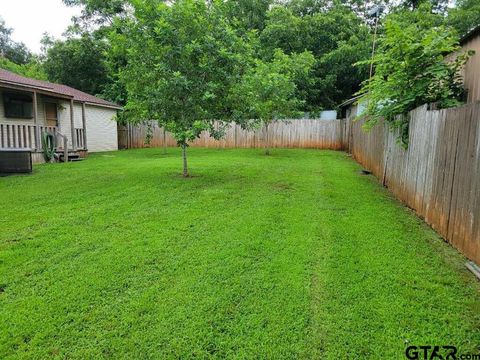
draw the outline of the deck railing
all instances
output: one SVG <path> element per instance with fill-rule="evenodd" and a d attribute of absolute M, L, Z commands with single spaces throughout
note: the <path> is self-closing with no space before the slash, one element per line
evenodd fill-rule
<path fill-rule="evenodd" d="M 18 125 L 0 124 L 0 147 L 5 148 L 34 148 L 36 141 L 35 130 L 35 126 L 25 125 Z"/>
<path fill-rule="evenodd" d="M 57 138 L 58 128 L 54 126 L 40 126 L 21 124 L 0 124 L 0 148 L 6 149 L 11 148 L 29 149 L 40 152 L 42 151 L 42 142 L 41 137 L 43 133 L 47 132 L 54 135 L 56 138 L 58 147 L 63 150 L 63 141 Z M 75 131 L 77 149 L 82 150 L 86 150 L 85 137 L 85 130 L 82 128 L 76 128 Z"/>
<path fill-rule="evenodd" d="M 85 138 L 85 130 L 82 128 L 77 128 L 75 129 L 76 141 L 77 149 L 81 150 L 85 150 L 86 149 Z"/>

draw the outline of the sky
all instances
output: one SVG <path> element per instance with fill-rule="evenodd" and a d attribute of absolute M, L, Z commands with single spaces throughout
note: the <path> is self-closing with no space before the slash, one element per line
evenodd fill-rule
<path fill-rule="evenodd" d="M 72 16 L 80 15 L 80 9 L 68 7 L 63 4 L 62 0 L 0 0 L 0 16 L 6 22 L 6 26 L 13 29 L 12 40 L 19 42 L 23 42 L 33 52 L 39 53 L 41 46 L 40 41 L 43 37 L 43 33 L 47 32 L 55 38 L 61 38 L 62 34 L 70 24 Z"/>

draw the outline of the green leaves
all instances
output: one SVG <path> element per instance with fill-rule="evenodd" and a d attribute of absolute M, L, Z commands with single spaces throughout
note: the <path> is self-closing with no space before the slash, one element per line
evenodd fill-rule
<path fill-rule="evenodd" d="M 276 49 L 280 49 L 286 54 L 300 53 L 310 50 L 317 60 L 308 79 L 297 79 L 296 84 L 305 101 L 304 110 L 311 111 L 317 111 L 326 108 L 332 108 L 348 98 L 360 88 L 360 84 L 369 73 L 364 68 L 354 67 L 353 64 L 370 56 L 370 36 L 368 28 L 358 16 L 349 8 L 340 4 L 332 5 L 323 10 L 314 5 L 299 8 L 300 2 L 293 4 L 290 0 L 286 6 L 277 5 L 272 7 L 267 16 L 266 26 L 259 36 L 261 44 L 259 51 L 263 59 L 267 61 L 271 60 Z"/>
<path fill-rule="evenodd" d="M 196 0 L 177 1 L 168 6 L 161 4 L 154 6 L 147 0 L 137 0 L 134 4 L 134 20 L 128 24 L 128 29 L 120 41 L 126 50 L 128 64 L 122 72 L 121 77 L 126 86 L 129 96 L 128 108 L 131 120 L 138 121 L 148 119 L 157 121 L 173 133 L 179 144 L 194 140 L 203 131 L 212 131 L 214 136 L 219 136 L 219 132 L 212 129 L 212 125 L 215 119 L 231 120 L 231 105 L 227 96 L 232 85 L 241 75 L 250 58 L 250 49 L 248 44 L 236 34 L 222 14 L 216 3 L 208 4 L 204 1 Z"/>
<path fill-rule="evenodd" d="M 274 120 L 295 116 L 303 103 L 299 96 L 295 80 L 309 77 L 311 69 L 315 62 L 313 55 L 309 51 L 299 54 L 285 55 L 281 50 L 277 50 L 272 61 L 268 62 L 257 60 L 254 67 L 248 69 L 240 82 L 233 87 L 230 96 L 234 104 L 234 115 L 238 122 L 245 127 L 249 127 L 251 122 L 258 124 L 263 123 L 267 124 Z"/>
<path fill-rule="evenodd" d="M 462 98 L 464 91 L 459 74 L 468 57 L 468 53 L 461 54 L 448 60 L 444 56 L 459 49 L 457 33 L 451 28 L 439 24 L 443 21 L 440 16 L 432 13 L 429 5 L 424 5 L 413 11 L 406 10 L 387 16 L 384 35 L 379 39 L 378 50 L 373 60 L 375 67 L 375 74 L 370 80 L 365 82 L 360 94 L 364 95 L 364 101 L 368 104 L 366 112 L 368 127 L 374 124 L 382 117 L 394 127 L 405 129 L 408 124 L 408 118 L 404 116 L 399 116 L 425 103 L 437 103 L 441 107 L 457 106 Z"/>
<path fill-rule="evenodd" d="M 41 63 L 35 58 L 31 59 L 28 63 L 19 65 L 5 58 L 0 56 L 0 68 L 13 72 L 17 74 L 36 79 L 41 80 L 47 80 L 47 76 L 45 73 Z"/>
<path fill-rule="evenodd" d="M 36 60 L 35 57 L 29 50 L 24 43 L 14 41 L 11 37 L 13 30 L 12 28 L 7 27 L 0 15 L 0 57 L 4 58 L 15 64 L 20 65 L 25 65 L 31 62 Z"/>
<path fill-rule="evenodd" d="M 459 0 L 455 2 L 455 7 L 449 9 L 448 16 L 446 20 L 448 24 L 456 29 L 461 36 L 465 35 L 469 31 L 480 24 L 480 0 Z"/>
<path fill-rule="evenodd" d="M 90 94 L 97 95 L 102 94 L 111 82 L 108 76 L 105 53 L 108 49 L 108 45 L 105 41 L 99 40 L 89 34 L 84 34 L 80 37 L 71 37 L 64 41 L 45 38 L 44 43 L 46 50 L 46 58 L 43 64 L 44 69 L 47 74 L 50 81 L 56 82 L 68 85 Z"/>

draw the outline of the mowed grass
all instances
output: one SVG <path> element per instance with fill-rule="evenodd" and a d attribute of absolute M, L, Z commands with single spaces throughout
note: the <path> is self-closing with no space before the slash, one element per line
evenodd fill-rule
<path fill-rule="evenodd" d="M 0 359 L 38 359 L 53 358 L 86 359 L 102 358 L 119 359 L 235 358 L 242 359 L 373 359 L 402 358 L 407 345 L 455 345 L 463 352 L 474 351 L 480 342 L 480 285 L 464 267 L 464 259 L 370 176 L 360 175 L 360 167 L 343 152 L 274 149 L 271 156 L 264 156 L 261 150 L 223 150 L 189 149 L 191 178 L 182 179 L 180 149 L 169 149 L 165 156 L 159 148 L 92 155 L 86 162 L 37 166 L 32 176 L 0 177 Z"/>

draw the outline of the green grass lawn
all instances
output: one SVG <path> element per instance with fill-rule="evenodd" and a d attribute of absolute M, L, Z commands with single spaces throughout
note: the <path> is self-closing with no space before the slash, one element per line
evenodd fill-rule
<path fill-rule="evenodd" d="M 360 167 L 343 152 L 275 149 L 268 158 L 259 150 L 189 150 L 191 178 L 182 179 L 180 150 L 145 149 L 93 155 L 85 162 L 36 166 L 33 176 L 0 177 L 0 359 L 34 359 L 57 358 L 80 359 L 107 358 L 115 359 L 212 358 L 284 359 L 341 358 L 362 359 L 403 358 L 406 345 L 455 345 L 462 351 L 475 351 L 480 342 L 480 285 L 464 267 L 464 259 L 370 176 L 359 175 Z"/>

